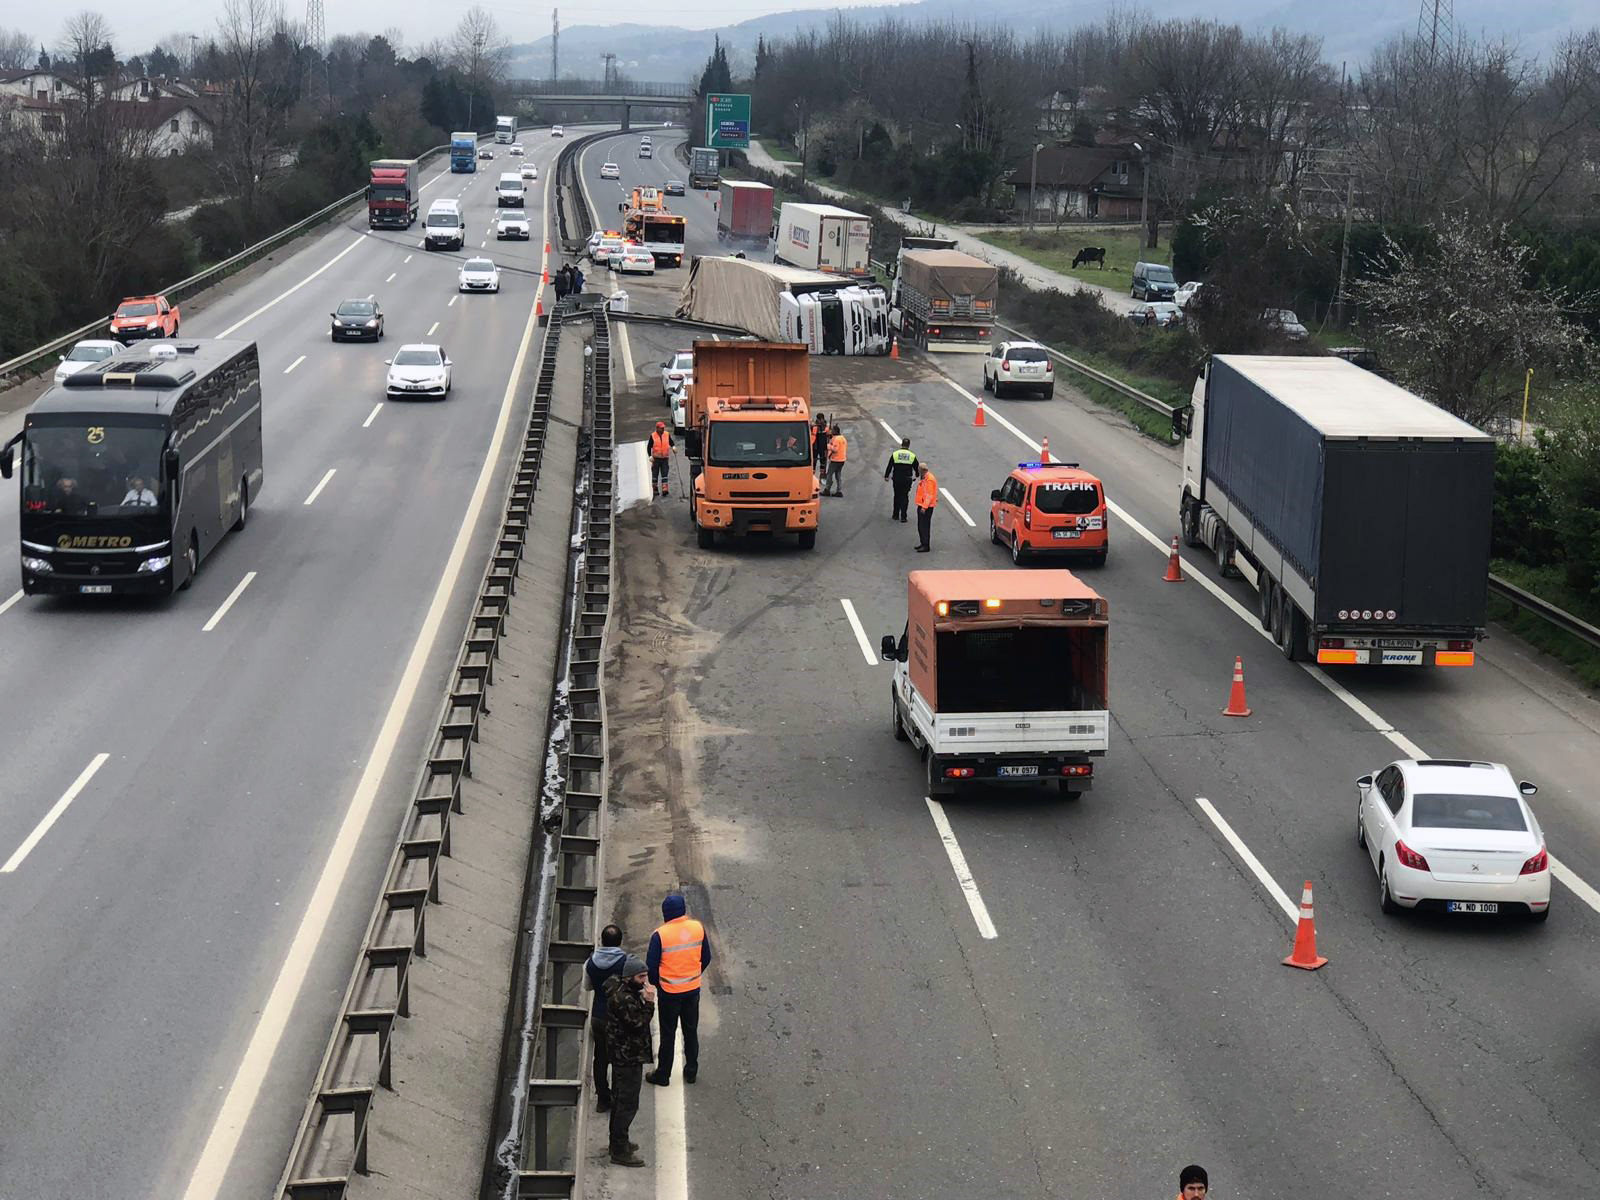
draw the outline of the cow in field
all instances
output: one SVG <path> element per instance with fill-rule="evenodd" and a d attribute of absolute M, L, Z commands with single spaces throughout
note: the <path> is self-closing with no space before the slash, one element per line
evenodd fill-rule
<path fill-rule="evenodd" d="M 1077 252 L 1072 263 L 1073 268 L 1091 263 L 1097 263 L 1102 270 L 1105 266 L 1105 249 L 1101 247 L 1084 247 Z"/>

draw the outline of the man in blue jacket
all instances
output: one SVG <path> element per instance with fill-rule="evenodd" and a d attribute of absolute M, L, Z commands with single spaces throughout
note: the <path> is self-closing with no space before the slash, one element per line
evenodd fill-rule
<path fill-rule="evenodd" d="M 694 1084 L 698 1069 L 698 1016 L 701 978 L 712 957 L 708 936 L 702 923 L 688 915 L 685 897 L 674 891 L 662 901 L 663 924 L 652 934 L 646 958 L 650 981 L 657 989 L 661 1040 L 655 1069 L 645 1075 L 645 1080 L 660 1087 L 669 1084 L 673 1063 L 677 1028 L 681 1022 L 684 1041 L 684 1082 Z"/>
<path fill-rule="evenodd" d="M 621 949 L 622 932 L 616 924 L 609 924 L 601 932 L 601 943 L 585 962 L 586 986 L 594 992 L 591 1010 L 590 1026 L 593 1044 L 593 1073 L 598 1113 L 610 1111 L 612 1100 L 609 1048 L 606 1037 L 606 1022 L 607 1004 L 604 985 L 606 979 L 621 972 L 627 954 Z"/>

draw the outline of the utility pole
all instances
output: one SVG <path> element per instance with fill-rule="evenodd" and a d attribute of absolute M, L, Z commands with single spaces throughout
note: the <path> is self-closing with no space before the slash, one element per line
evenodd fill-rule
<path fill-rule="evenodd" d="M 559 80 L 559 9 L 552 9 L 552 64 L 551 79 L 553 83 Z"/>
<path fill-rule="evenodd" d="M 1036 204 L 1037 158 L 1038 154 L 1044 147 L 1042 143 L 1036 143 L 1031 157 L 1028 226 L 1030 230 L 1034 227 L 1037 209 Z"/>
<path fill-rule="evenodd" d="M 617 55 L 609 52 L 602 55 L 605 64 L 604 71 L 604 86 L 607 90 L 611 87 L 615 68 L 614 66 Z"/>
<path fill-rule="evenodd" d="M 1147 248 L 1154 245 L 1154 241 L 1149 238 L 1148 225 L 1149 156 L 1149 152 L 1138 142 L 1133 142 L 1133 147 L 1140 155 L 1142 170 L 1142 185 L 1140 227 L 1141 233 L 1147 240 Z"/>
<path fill-rule="evenodd" d="M 1348 260 L 1349 242 L 1351 230 L 1354 187 L 1355 177 L 1351 172 L 1347 183 L 1339 275 L 1336 296 L 1336 324 L 1343 326 L 1345 317 L 1346 277 Z"/>

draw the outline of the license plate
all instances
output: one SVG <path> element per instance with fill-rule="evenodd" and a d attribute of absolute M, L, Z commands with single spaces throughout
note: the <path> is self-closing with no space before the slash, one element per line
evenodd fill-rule
<path fill-rule="evenodd" d="M 1404 649 L 1417 649 L 1417 642 L 1413 639 L 1398 639 L 1380 638 L 1375 640 L 1374 644 L 1381 648 Z"/>
<path fill-rule="evenodd" d="M 1080 531 L 1063 529 L 1057 529 L 1052 532 L 1052 537 L 1063 539 L 1075 539 L 1080 537 Z"/>
<path fill-rule="evenodd" d="M 1038 775 L 1039 769 L 1037 765 L 1022 766 L 1000 766 L 997 770 L 998 777 L 1034 777 Z"/>
<path fill-rule="evenodd" d="M 1499 906 L 1497 902 L 1447 902 L 1447 911 L 1452 912 L 1493 914 L 1498 913 Z"/>
<path fill-rule="evenodd" d="M 93 584 L 89 585 L 80 585 L 79 590 L 81 594 L 110 594 L 113 590 L 111 585 L 107 584 Z"/>

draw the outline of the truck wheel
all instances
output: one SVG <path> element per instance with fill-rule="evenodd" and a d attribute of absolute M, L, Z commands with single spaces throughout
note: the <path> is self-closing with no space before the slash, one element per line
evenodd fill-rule
<path fill-rule="evenodd" d="M 239 515 L 232 526 L 233 531 L 238 532 L 245 529 L 247 522 L 247 516 L 249 503 L 248 480 L 241 480 Z"/>
<path fill-rule="evenodd" d="M 700 549 L 711 549 L 714 545 L 714 531 L 707 527 L 696 525 L 697 543 Z"/>
<path fill-rule="evenodd" d="M 1312 657 L 1309 651 L 1309 624 L 1297 605 L 1286 597 L 1283 637 L 1283 650 L 1287 659 L 1292 662 L 1308 661 Z"/>
<path fill-rule="evenodd" d="M 908 736 L 901 718 L 900 709 L 893 687 L 891 687 L 892 728 L 895 739 L 903 742 L 909 740 Z"/>
<path fill-rule="evenodd" d="M 1270 619 L 1267 629 L 1275 645 L 1282 649 L 1284 645 L 1284 636 L 1283 632 L 1286 618 L 1285 607 L 1287 599 L 1281 589 L 1274 586 L 1270 588 L 1271 592 Z"/>
<path fill-rule="evenodd" d="M 1180 524 L 1185 545 L 1197 549 L 1201 544 L 1199 529 L 1199 505 L 1186 492 L 1180 501 Z"/>
<path fill-rule="evenodd" d="M 1226 530 L 1219 528 L 1216 543 L 1213 548 L 1215 560 L 1219 575 L 1225 578 L 1230 576 L 1232 569 L 1230 565 L 1232 556 L 1229 545 L 1230 536 Z"/>
<path fill-rule="evenodd" d="M 800 549 L 805 550 L 810 550 L 814 548 L 816 543 L 816 530 L 803 530 L 798 533 L 798 544 Z"/>
<path fill-rule="evenodd" d="M 185 562 L 186 576 L 178 590 L 188 590 L 197 574 L 199 557 L 197 535 L 191 531 L 185 554 Z"/>
<path fill-rule="evenodd" d="M 1271 632 L 1276 592 L 1275 582 L 1263 571 L 1258 578 L 1258 614 L 1262 630 Z"/>

